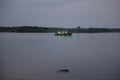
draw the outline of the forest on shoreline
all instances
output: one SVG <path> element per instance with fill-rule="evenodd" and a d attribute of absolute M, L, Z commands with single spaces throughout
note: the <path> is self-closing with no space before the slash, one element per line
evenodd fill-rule
<path fill-rule="evenodd" d="M 14 32 L 18 33 L 16 32 L 21 33 L 54 33 L 58 31 L 66 31 L 66 30 L 73 33 L 99 33 L 114 32 L 120 32 L 120 28 L 91 28 L 93 27 L 89 28 L 82 28 L 79 26 L 75 28 L 64 28 L 50 27 L 46 27 L 32 26 L 18 26 L 14 27 L 0 27 L 0 32 Z"/>

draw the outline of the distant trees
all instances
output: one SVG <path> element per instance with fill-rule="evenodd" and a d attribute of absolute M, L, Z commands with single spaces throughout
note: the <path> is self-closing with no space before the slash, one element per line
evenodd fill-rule
<path fill-rule="evenodd" d="M 37 32 L 42 33 L 53 32 L 65 30 L 69 31 L 73 33 L 94 33 L 109 32 L 120 32 L 120 28 L 82 28 L 79 26 L 78 26 L 75 28 L 53 28 L 45 27 L 31 26 L 17 26 L 15 27 L 0 27 L 0 32 L 19 32 L 23 33 L 28 32 Z"/>
<path fill-rule="evenodd" d="M 30 26 L 18 26 L 16 27 L 0 27 L 0 32 L 47 32 L 48 28 L 44 27 Z"/>
<path fill-rule="evenodd" d="M 88 28 L 87 31 L 89 33 L 93 33 L 106 32 L 111 32 L 110 29 L 104 28 Z"/>
<path fill-rule="evenodd" d="M 17 32 L 44 32 L 49 28 L 44 27 L 40 27 L 34 26 L 33 27 L 29 26 L 24 26 L 20 27 L 16 27 L 17 29 L 16 33 Z"/>

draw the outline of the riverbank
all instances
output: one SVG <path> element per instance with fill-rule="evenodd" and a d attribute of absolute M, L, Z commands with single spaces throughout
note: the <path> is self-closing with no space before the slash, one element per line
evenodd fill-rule
<path fill-rule="evenodd" d="M 31 26 L 17 26 L 15 27 L 0 27 L 0 32 L 12 32 L 27 33 L 53 33 L 59 31 L 65 31 L 66 30 L 73 33 L 99 33 L 114 32 L 120 32 L 120 28 L 79 28 L 81 27 L 73 28 L 63 28 L 49 27 L 45 27 Z"/>

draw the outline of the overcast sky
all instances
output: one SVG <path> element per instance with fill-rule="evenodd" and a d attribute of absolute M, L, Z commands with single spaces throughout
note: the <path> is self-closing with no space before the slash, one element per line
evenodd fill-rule
<path fill-rule="evenodd" d="M 120 0 L 0 0 L 0 26 L 21 26 L 26 25 L 35 26 L 39 26 L 58 27 L 70 27 L 74 28 L 78 26 L 85 27 L 107 27 L 105 28 L 112 27 L 114 28 L 119 27 L 120 29 Z"/>

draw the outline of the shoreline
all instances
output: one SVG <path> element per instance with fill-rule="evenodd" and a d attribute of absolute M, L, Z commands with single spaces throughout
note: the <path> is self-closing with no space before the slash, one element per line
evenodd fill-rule
<path fill-rule="evenodd" d="M 0 27 L 0 32 L 6 32 L 21 33 L 54 33 L 60 31 L 68 31 L 74 33 L 105 33 L 118 32 L 116 33 L 120 32 L 120 28 L 83 28 L 79 27 L 75 28 L 63 28 L 49 27 L 45 27 L 31 26 L 17 26 L 15 27 Z"/>

